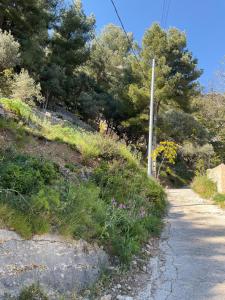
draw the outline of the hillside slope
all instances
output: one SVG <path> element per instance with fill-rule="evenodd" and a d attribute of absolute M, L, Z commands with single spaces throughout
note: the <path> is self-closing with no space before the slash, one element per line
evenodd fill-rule
<path fill-rule="evenodd" d="M 0 189 L 1 193 L 0 206 L 1 227 L 11 228 L 25 238 L 30 238 L 35 234 L 42 234 L 48 232 L 54 232 L 77 239 L 81 238 L 90 242 L 96 242 L 104 247 L 109 254 L 118 256 L 121 262 L 129 263 L 133 254 L 138 253 L 143 243 L 148 239 L 149 235 L 159 233 L 162 225 L 161 218 L 165 208 L 165 195 L 163 189 L 155 182 L 148 179 L 137 158 L 123 143 L 114 140 L 95 132 L 88 132 L 67 121 L 60 124 L 54 124 L 47 118 L 43 120 L 34 110 L 20 100 L 5 99 L 0 99 L 1 112 L 0 121 Z"/>

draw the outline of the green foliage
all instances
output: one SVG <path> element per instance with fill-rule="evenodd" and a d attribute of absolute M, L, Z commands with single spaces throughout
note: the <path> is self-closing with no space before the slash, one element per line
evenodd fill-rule
<path fill-rule="evenodd" d="M 27 142 L 28 137 L 25 130 L 21 125 L 14 121 L 13 120 L 0 118 L 0 129 L 7 130 L 12 134 L 16 142 L 16 143 L 15 147 L 19 147 L 23 145 Z"/>
<path fill-rule="evenodd" d="M 175 160 L 177 156 L 178 145 L 175 143 L 171 141 L 162 141 L 154 150 L 152 153 L 152 158 L 155 160 L 157 160 L 157 158 L 161 158 L 159 159 L 161 160 L 159 165 L 157 174 L 157 178 L 159 177 L 161 169 L 162 166 L 167 165 L 167 170 L 169 170 L 169 168 L 168 164 L 175 164 Z"/>
<path fill-rule="evenodd" d="M 105 244 L 112 253 L 118 255 L 123 262 L 128 263 L 131 259 L 133 254 L 138 252 L 142 243 L 145 242 L 150 234 L 158 234 L 162 224 L 160 218 L 165 209 L 165 196 L 162 188 L 153 181 L 149 180 L 142 170 L 133 165 L 125 164 L 119 161 L 114 161 L 113 164 L 104 164 L 96 169 L 94 176 L 95 181 L 101 190 L 100 196 L 108 204 L 108 208 L 106 220 L 102 234 L 102 237 Z"/>
<path fill-rule="evenodd" d="M 9 32 L 3 31 L 0 29 L 0 75 L 5 69 L 9 69 L 14 67 L 18 64 L 19 60 L 19 55 L 20 57 L 19 50 L 20 44 L 14 39 L 13 35 Z"/>
<path fill-rule="evenodd" d="M 16 5 L 12 5 L 11 0 L 4 0 L 4 9 L 1 9 L 0 15 L 1 23 L 1 28 L 9 32 L 10 30 L 14 38 L 21 44 L 21 59 L 22 67 L 27 68 L 31 73 L 39 72 L 45 60 L 45 50 L 48 40 L 48 29 L 52 27 L 52 23 L 57 15 L 56 8 L 59 1 L 55 0 L 39 0 L 41 1 L 31 0 L 28 1 L 24 0 L 16 1 Z"/>
<path fill-rule="evenodd" d="M 161 218 L 165 208 L 165 195 L 162 188 L 155 182 L 148 179 L 145 172 L 139 165 L 139 161 L 124 144 L 101 134 L 88 132 L 68 126 L 52 125 L 39 119 L 28 105 L 19 100 L 0 99 L 0 103 L 6 108 L 16 113 L 18 117 L 28 124 L 25 129 L 48 139 L 60 141 L 68 144 L 77 149 L 82 155 L 84 161 L 97 159 L 99 167 L 95 169 L 91 181 L 80 183 L 79 179 L 75 182 L 67 182 L 62 176 L 54 164 L 43 159 L 9 153 L 3 153 L 0 163 L 1 193 L 0 201 L 8 210 L 12 210 L 21 215 L 26 228 L 18 231 L 20 224 L 14 224 L 13 228 L 24 236 L 29 237 L 33 234 L 39 234 L 49 231 L 53 228 L 62 234 L 91 241 L 95 240 L 106 247 L 110 253 L 118 256 L 123 263 L 129 263 L 133 255 L 139 251 L 143 242 L 147 241 L 149 234 L 158 234 L 162 226 Z M 5 225 L 9 226 L 10 222 L 5 220 Z M 35 129 L 30 129 L 30 124 L 34 125 Z M 71 168 L 69 163 L 67 167 Z"/>
<path fill-rule="evenodd" d="M 192 184 L 192 189 L 197 193 L 204 198 L 208 199 L 213 197 L 217 190 L 216 184 L 206 176 L 196 176 L 193 181 Z"/>
<path fill-rule="evenodd" d="M 73 111 L 77 111 L 78 107 L 83 104 L 81 97 L 82 93 L 86 91 L 86 86 L 90 87 L 90 82 L 86 81 L 86 76 L 84 76 L 77 69 L 86 62 L 89 56 L 89 43 L 93 36 L 93 32 L 95 21 L 93 14 L 89 17 L 85 15 L 82 7 L 81 2 L 73 1 L 75 2 L 66 8 L 61 10 L 57 21 L 52 28 L 54 28 L 52 37 L 49 46 L 48 64 L 45 65 L 42 72 L 41 83 L 47 101 L 46 106 L 49 102 L 62 103 Z"/>
<path fill-rule="evenodd" d="M 32 110 L 27 104 L 22 101 L 18 99 L 12 99 L 4 98 L 0 98 L 0 104 L 7 110 L 11 111 L 17 115 L 19 117 L 24 119 L 28 121 L 31 117 L 32 119 Z"/>
<path fill-rule="evenodd" d="M 0 224 L 1 228 L 6 226 L 11 229 L 16 231 L 18 233 L 23 237 L 26 238 L 30 238 L 32 235 L 32 229 L 26 215 L 13 208 L 6 204 L 2 203 L 2 201 L 5 197 L 4 193 L 0 188 L 0 220 L 1 218 Z"/>
<path fill-rule="evenodd" d="M 15 76 L 13 77 L 11 89 L 12 90 L 11 97 L 20 99 L 33 106 L 35 102 L 42 102 L 43 98 L 41 94 L 41 89 L 40 84 L 36 84 L 34 80 L 29 74 L 27 70 L 22 69 L 19 74 L 15 74 Z"/>
<path fill-rule="evenodd" d="M 203 175 L 207 169 L 212 168 L 219 164 L 220 161 L 215 153 L 213 146 L 210 144 L 204 144 L 203 146 L 190 143 L 184 143 L 180 149 L 179 153 L 181 157 L 186 164 L 188 169 L 193 170 L 191 171 L 197 175 L 199 175 L 197 174 Z"/>
<path fill-rule="evenodd" d="M 30 192 L 37 191 L 41 187 L 50 183 L 57 178 L 57 169 L 52 163 L 45 161 L 41 159 L 19 155 L 13 156 L 5 154 L 6 156 L 2 158 L 1 162 L 0 177 L 0 184 L 1 188 L 8 190 L 13 190 L 19 193 L 24 194 L 29 194 Z"/>
<path fill-rule="evenodd" d="M 87 131 L 72 127 L 59 125 L 52 125 L 48 122 L 44 122 L 36 116 L 34 111 L 25 103 L 20 100 L 16 99 L 11 100 L 6 98 L 0 98 L 0 104 L 2 104 L 4 108 L 13 112 L 19 117 L 27 122 L 31 122 L 39 128 L 38 131 L 34 131 L 32 132 L 44 137 L 49 140 L 55 140 L 60 141 L 66 143 L 70 145 L 79 151 L 82 155 L 84 161 L 99 157 L 107 160 L 111 160 L 114 158 L 122 158 L 135 164 L 138 164 L 138 160 L 129 150 L 124 143 L 114 141 L 114 140 L 107 136 L 103 136 L 97 133 L 87 132 Z"/>
<path fill-rule="evenodd" d="M 30 285 L 32 286 L 26 287 L 21 291 L 21 292 L 17 299 L 18 300 L 48 300 L 48 299 L 47 295 L 43 292 L 40 286 L 35 284 Z"/>
<path fill-rule="evenodd" d="M 18 155 L 8 152 L 3 154 L 0 163 L 0 210 L 1 226 L 6 226 L 13 229 L 26 238 L 30 238 L 34 234 L 41 234 L 49 231 L 53 228 L 62 234 L 76 238 L 82 238 L 88 241 L 96 241 L 104 244 L 108 251 L 120 258 L 123 263 L 129 263 L 133 255 L 139 251 L 142 243 L 148 239 L 149 234 L 158 234 L 161 227 L 161 217 L 165 208 L 165 196 L 162 188 L 153 181 L 149 180 L 143 170 L 135 164 L 122 161 L 107 162 L 96 169 L 93 175 L 92 182 L 68 182 L 61 176 L 53 163 L 44 160 L 23 155 Z"/>
<path fill-rule="evenodd" d="M 190 142 L 191 143 L 197 143 L 201 145 L 207 142 L 208 137 L 208 133 L 204 126 L 199 122 L 198 122 L 194 116 L 189 113 L 187 113 L 180 111 L 173 110 L 169 110 L 164 114 L 160 117 L 159 124 L 161 134 L 168 138 L 168 136 L 178 143 Z"/>
<path fill-rule="evenodd" d="M 65 235 L 69 235 L 75 238 L 82 238 L 88 241 L 99 240 L 101 233 L 102 227 L 104 223 L 105 219 L 106 206 L 104 202 L 99 198 L 99 189 L 96 185 L 89 183 L 80 183 L 76 185 L 69 184 L 63 187 L 62 192 L 62 204 L 63 202 L 62 210 L 58 212 L 58 217 L 60 221 L 60 232 Z"/>
<path fill-rule="evenodd" d="M 148 130 L 148 117 L 149 95 L 150 91 L 149 86 L 151 79 L 151 66 L 153 56 L 157 62 L 155 70 L 155 110 L 160 117 L 166 111 L 170 109 L 178 108 L 187 112 L 190 105 L 190 97 L 198 92 L 198 84 L 196 81 L 201 74 L 197 67 L 197 61 L 188 50 L 186 46 L 186 37 L 184 33 L 173 27 L 167 31 L 162 29 L 158 24 L 153 24 L 145 33 L 143 39 L 143 45 L 140 54 L 139 65 L 136 60 L 132 58 L 132 73 L 134 81 L 130 84 L 128 94 L 134 106 L 134 114 L 130 120 L 127 120 L 127 127 L 131 126 L 135 128 L 138 126 L 138 130 L 136 129 L 140 139 L 141 135 L 146 138 Z"/>
<path fill-rule="evenodd" d="M 192 100 L 192 109 L 195 116 L 198 120 L 208 131 L 208 140 L 213 146 L 215 152 L 222 162 L 225 158 L 224 152 L 225 136 L 225 117 L 224 119 L 225 113 L 225 95 L 221 93 L 208 93 L 210 94 L 201 95 L 197 97 Z"/>
<path fill-rule="evenodd" d="M 216 193 L 213 198 L 213 201 L 216 201 L 214 202 L 220 206 L 220 207 L 224 208 L 225 206 L 225 194 L 217 193 Z"/>

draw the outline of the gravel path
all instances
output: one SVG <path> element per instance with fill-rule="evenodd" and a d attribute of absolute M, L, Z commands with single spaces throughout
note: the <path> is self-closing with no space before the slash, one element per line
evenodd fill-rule
<path fill-rule="evenodd" d="M 168 198 L 170 205 L 168 216 L 166 220 L 166 226 L 159 244 L 159 249 L 158 254 L 151 259 L 148 266 L 149 274 L 149 281 L 143 286 L 142 290 L 135 299 L 140 300 L 197 300 L 210 299 L 225 300 L 225 212 L 216 206 L 203 200 L 192 191 L 188 189 L 172 189 L 168 191 Z"/>

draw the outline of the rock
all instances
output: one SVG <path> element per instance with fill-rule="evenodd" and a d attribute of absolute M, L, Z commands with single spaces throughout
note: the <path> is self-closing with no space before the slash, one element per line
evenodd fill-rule
<path fill-rule="evenodd" d="M 144 272 L 147 272 L 147 267 L 145 266 L 143 266 L 142 269 Z"/>
<path fill-rule="evenodd" d="M 116 299 L 119 300 L 134 300 L 134 298 L 129 296 L 122 295 L 118 295 Z"/>
<path fill-rule="evenodd" d="M 132 263 L 135 267 L 137 265 L 137 261 L 133 260 L 135 261 L 132 261 Z"/>
<path fill-rule="evenodd" d="M 121 284 L 117 284 L 116 288 L 117 286 L 117 289 L 121 289 L 122 285 L 121 287 Z"/>
<path fill-rule="evenodd" d="M 10 294 L 13 296 L 17 296 L 22 288 L 38 282 L 43 289 L 48 294 L 50 299 L 57 299 L 60 294 L 71 294 L 87 288 L 97 280 L 103 268 L 108 266 L 108 258 L 105 252 L 99 248 L 91 245 L 84 241 L 65 240 L 65 239 L 56 235 L 50 235 L 36 236 L 29 240 L 24 240 L 14 232 L 7 230 L 0 230 L 0 300 L 4 299 L 4 294 Z"/>
<path fill-rule="evenodd" d="M 111 300 L 112 299 L 112 295 L 111 294 L 107 294 L 109 295 L 106 295 L 100 298 L 102 299 L 99 300 Z"/>

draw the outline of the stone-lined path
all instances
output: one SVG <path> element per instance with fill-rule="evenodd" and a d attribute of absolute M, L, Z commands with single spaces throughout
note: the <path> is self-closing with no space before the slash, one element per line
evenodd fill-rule
<path fill-rule="evenodd" d="M 160 240 L 158 255 L 151 259 L 148 267 L 149 271 L 149 282 L 145 284 L 139 294 L 135 299 L 140 300 L 197 300 L 210 299 L 225 300 L 225 212 L 216 206 L 203 200 L 189 189 L 172 189 L 168 191 L 168 198 L 170 205 L 165 229 Z"/>

